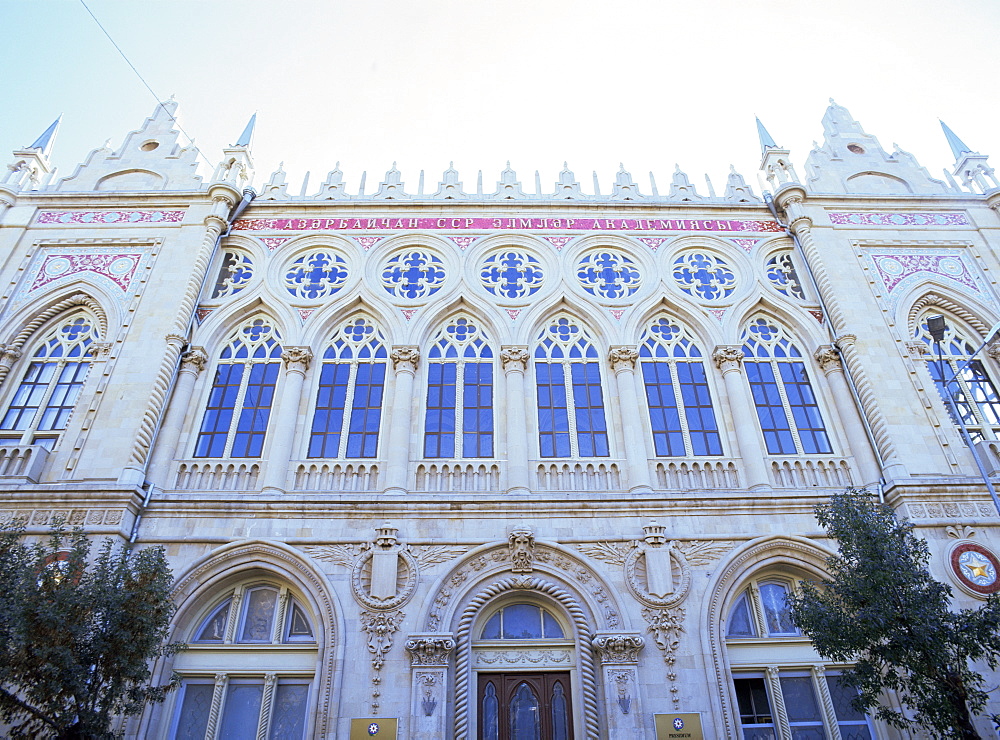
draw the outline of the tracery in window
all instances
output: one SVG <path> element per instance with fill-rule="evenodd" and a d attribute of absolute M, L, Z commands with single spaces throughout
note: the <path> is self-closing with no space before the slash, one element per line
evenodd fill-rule
<path fill-rule="evenodd" d="M 435 337 L 428 353 L 428 387 L 425 422 L 424 453 L 425 458 L 488 458 L 494 455 L 494 429 L 493 398 L 494 354 L 481 328 L 470 318 L 458 317 L 446 325 Z"/>
<path fill-rule="evenodd" d="M 782 252 L 770 257 L 765 266 L 765 275 L 777 291 L 786 296 L 798 299 L 803 301 L 805 297 L 790 252 Z"/>
<path fill-rule="evenodd" d="M 565 639 L 564 631 L 554 616 L 547 610 L 534 604 L 524 603 L 514 603 L 502 607 L 486 620 L 480 634 L 480 639 L 487 640 L 559 639 Z"/>
<path fill-rule="evenodd" d="M 832 451 L 818 404 L 808 377 L 801 353 L 782 328 L 770 319 L 758 317 L 748 323 L 742 337 L 744 357 L 744 369 L 749 382 L 768 454 L 807 454 L 828 453 Z"/>
<path fill-rule="evenodd" d="M 281 362 L 280 337 L 268 318 L 255 318 L 235 332 L 220 355 L 195 449 L 195 457 L 217 457 L 252 458 L 261 456 Z"/>
<path fill-rule="evenodd" d="M 601 298 L 612 299 L 620 299 L 630 297 L 640 288 L 642 283 L 641 274 L 635 262 L 621 251 L 613 249 L 604 249 L 584 255 L 579 261 L 577 267 L 577 276 L 583 289 L 590 294 Z"/>
<path fill-rule="evenodd" d="M 61 431 L 65 429 L 83 387 L 90 365 L 89 348 L 99 338 L 91 316 L 78 314 L 65 320 L 46 334 L 31 356 L 28 367 L 0 423 L 0 437 L 23 444 L 35 444 L 52 449 Z M 4 430 L 18 434 L 2 434 Z"/>
<path fill-rule="evenodd" d="M 489 255 L 484 259 L 480 271 L 480 278 L 485 290 L 498 297 L 509 299 L 520 299 L 530 297 L 541 288 L 543 281 L 543 273 L 538 259 L 523 250 L 507 249 Z"/>
<path fill-rule="evenodd" d="M 654 321 L 645 333 L 639 347 L 640 360 L 656 456 L 683 456 L 722 455 L 722 448 L 702 354 L 687 329 L 664 317 Z"/>
<path fill-rule="evenodd" d="M 534 349 L 540 456 L 544 458 L 559 457 L 605 457 L 609 455 L 609 443 L 605 415 L 598 354 L 586 330 L 569 317 L 563 316 L 553 320 L 542 332 Z"/>
<path fill-rule="evenodd" d="M 289 265 L 284 274 L 284 285 L 289 294 L 296 298 L 308 300 L 318 300 L 332 296 L 340 290 L 348 279 L 347 265 L 343 257 L 330 249 L 317 249 L 297 258 Z"/>
<path fill-rule="evenodd" d="M 951 411 L 945 396 L 950 391 L 961 420 L 974 441 L 1000 438 L 1000 397 L 980 355 L 968 362 L 981 342 L 954 317 L 946 314 L 944 339 L 940 342 L 941 357 L 939 361 L 936 346 L 927 327 L 927 318 L 932 315 L 941 314 L 940 310 L 933 309 L 925 312 L 917 322 L 916 338 L 928 344 L 928 352 L 922 356 L 950 415 Z"/>
<path fill-rule="evenodd" d="M 323 355 L 315 408 L 309 440 L 308 458 L 372 458 L 377 456 L 383 402 L 387 358 L 386 341 L 382 331 L 365 317 L 355 317 L 344 322 L 336 331 Z"/>
<path fill-rule="evenodd" d="M 690 250 L 682 253 L 674 261 L 672 274 L 679 288 L 688 295 L 705 300 L 717 300 L 729 297 L 736 290 L 737 280 L 735 272 L 729 264 L 719 256 L 705 250 Z"/>
<path fill-rule="evenodd" d="M 412 249 L 391 257 L 385 264 L 381 272 L 382 285 L 389 294 L 397 298 L 412 299 L 426 298 L 436 293 L 443 287 L 446 276 L 442 260 L 436 255 L 426 250 Z"/>
<path fill-rule="evenodd" d="M 211 298 L 216 299 L 227 298 L 237 294 L 248 285 L 254 274 L 254 267 L 252 261 L 248 255 L 241 251 L 228 250 L 223 253 L 223 258 Z"/>

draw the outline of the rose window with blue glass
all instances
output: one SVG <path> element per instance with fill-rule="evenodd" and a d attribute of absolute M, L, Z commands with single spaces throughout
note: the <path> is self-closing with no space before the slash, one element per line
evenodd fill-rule
<path fill-rule="evenodd" d="M 523 299 L 531 296 L 542 287 L 543 275 L 538 259 L 522 251 L 505 250 L 489 256 L 483 261 L 480 272 L 480 278 L 485 289 L 494 296 L 505 299 Z"/>
<path fill-rule="evenodd" d="M 790 254 L 786 252 L 774 256 L 767 261 L 765 268 L 766 277 L 779 292 L 786 296 L 801 300 L 805 298 Z"/>
<path fill-rule="evenodd" d="M 581 259 L 577 267 L 577 276 L 583 289 L 592 295 L 607 299 L 621 299 L 631 297 L 641 286 L 641 275 L 635 263 L 619 251 L 603 250 L 588 254 Z"/>
<path fill-rule="evenodd" d="M 249 256 L 241 252 L 233 251 L 225 251 L 211 299 L 218 299 L 230 297 L 237 294 L 247 286 L 253 277 L 253 264 Z"/>
<path fill-rule="evenodd" d="M 718 300 L 727 298 L 735 291 L 737 283 L 735 273 L 729 265 L 719 257 L 705 251 L 692 251 L 681 254 L 674 262 L 673 269 L 674 279 L 682 291 L 691 296 L 705 300 Z"/>
<path fill-rule="evenodd" d="M 284 276 L 284 286 L 293 297 L 308 300 L 317 300 L 331 296 L 341 289 L 348 279 L 348 273 L 345 260 L 339 255 L 329 250 L 317 250 L 304 255 L 293 261 Z"/>
<path fill-rule="evenodd" d="M 422 299 L 435 294 L 443 287 L 446 276 L 441 259 L 435 255 L 423 250 L 411 250 L 396 255 L 386 262 L 380 274 L 382 285 L 389 294 L 397 298 L 412 299 Z"/>

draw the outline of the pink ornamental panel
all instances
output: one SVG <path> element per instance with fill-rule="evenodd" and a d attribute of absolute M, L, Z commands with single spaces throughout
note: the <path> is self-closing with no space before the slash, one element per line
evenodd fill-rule
<path fill-rule="evenodd" d="M 831 223 L 839 225 L 895 226 L 949 226 L 953 225 L 966 226 L 971 224 L 964 213 L 900 212 L 829 212 Z"/>
<path fill-rule="evenodd" d="M 941 276 L 955 281 L 976 292 L 980 292 L 978 284 L 961 257 L 950 255 L 912 255 L 890 254 L 872 254 L 871 258 L 888 292 L 892 291 L 900 282 L 913 275 L 924 273 Z"/>
<path fill-rule="evenodd" d="M 51 253 L 46 255 L 35 279 L 29 288 L 29 293 L 54 281 L 76 274 L 89 272 L 108 278 L 123 291 L 126 291 L 134 275 L 142 255 L 137 253 L 89 253 L 85 254 L 73 253 Z"/>
<path fill-rule="evenodd" d="M 180 223 L 183 219 L 185 211 L 141 210 L 123 211 L 104 210 L 102 211 L 40 211 L 36 220 L 37 224 L 85 224 L 94 225 L 117 224 L 150 223 Z"/>

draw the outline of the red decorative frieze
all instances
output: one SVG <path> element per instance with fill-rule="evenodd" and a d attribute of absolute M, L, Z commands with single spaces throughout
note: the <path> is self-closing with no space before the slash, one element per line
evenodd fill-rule
<path fill-rule="evenodd" d="M 506 309 L 506 311 L 512 320 L 516 320 L 520 313 L 522 309 Z"/>
<path fill-rule="evenodd" d="M 639 241 L 640 241 L 648 246 L 655 252 L 658 248 L 666 239 L 665 237 L 639 237 Z"/>
<path fill-rule="evenodd" d="M 971 225 L 965 213 L 902 212 L 829 212 L 830 219 L 833 224 L 842 225 L 889 226 L 966 226 Z"/>
<path fill-rule="evenodd" d="M 214 309 L 210 308 L 198 308 L 195 313 L 199 325 L 211 314 Z"/>
<path fill-rule="evenodd" d="M 36 224 L 74 224 L 97 225 L 147 223 L 180 223 L 183 219 L 185 211 L 143 210 L 118 211 L 114 210 L 84 211 L 65 211 L 45 210 L 38 213 Z"/>
<path fill-rule="evenodd" d="M 454 243 L 458 245 L 460 249 L 464 251 L 467 248 L 479 237 L 477 236 L 453 236 L 449 237 Z"/>
<path fill-rule="evenodd" d="M 291 237 L 260 237 L 261 240 L 268 249 L 272 252 L 286 242 L 289 241 Z"/>
<path fill-rule="evenodd" d="M 820 310 L 809 310 L 809 312 L 821 325 L 824 321 L 824 313 Z"/>
<path fill-rule="evenodd" d="M 714 315 L 717 320 L 721 323 L 723 319 L 727 309 L 715 308 L 711 308 L 707 310 Z"/>
<path fill-rule="evenodd" d="M 560 251 L 565 245 L 571 241 L 573 237 L 565 236 L 546 236 L 544 238 L 556 247 L 557 251 Z"/>
<path fill-rule="evenodd" d="M 620 320 L 626 309 L 609 309 L 610 313 L 616 320 Z"/>
<path fill-rule="evenodd" d="M 298 309 L 298 313 L 300 317 L 300 319 L 304 322 L 311 316 L 315 309 Z"/>
<path fill-rule="evenodd" d="M 742 248 L 745 252 L 750 253 L 754 246 L 760 241 L 759 239 L 743 238 L 733 238 L 732 241 L 738 246 Z"/>
<path fill-rule="evenodd" d="M 115 253 L 111 252 L 93 253 L 47 253 L 35 278 L 28 290 L 28 293 L 57 280 L 81 273 L 91 273 L 108 278 L 123 291 L 127 290 L 143 255 L 139 253 Z"/>
<path fill-rule="evenodd" d="M 401 309 L 401 312 L 408 322 L 417 311 L 417 309 Z"/>
<path fill-rule="evenodd" d="M 979 285 L 960 255 L 950 254 L 928 254 L 872 253 L 871 258 L 886 289 L 890 292 L 900 283 L 913 275 L 920 273 L 935 275 L 951 279 L 966 287 L 979 292 Z"/>
<path fill-rule="evenodd" d="M 362 246 L 365 251 L 367 251 L 385 237 L 379 236 L 355 236 L 355 240 Z"/>

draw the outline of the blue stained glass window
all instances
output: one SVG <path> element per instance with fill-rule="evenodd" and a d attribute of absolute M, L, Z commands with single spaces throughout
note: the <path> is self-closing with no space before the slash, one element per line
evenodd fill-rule
<path fill-rule="evenodd" d="M 743 336 L 744 368 L 750 387 L 768 454 L 827 454 L 832 451 L 819 408 L 798 349 L 785 334 L 784 330 L 768 319 L 756 318 L 748 324 Z"/>
<path fill-rule="evenodd" d="M 308 450 L 308 458 L 372 458 L 377 456 L 384 392 L 387 353 L 383 334 L 367 319 L 358 317 L 349 320 L 339 327 L 323 357 Z"/>
<path fill-rule="evenodd" d="M 257 318 L 237 331 L 223 350 L 216 370 L 195 448 L 195 457 L 223 457 L 254 458 L 261 457 L 279 373 L 281 352 L 280 337 L 267 319 Z"/>
<path fill-rule="evenodd" d="M 641 274 L 633 261 L 622 253 L 615 250 L 602 250 L 585 255 L 579 262 L 577 268 L 577 276 L 582 288 L 592 295 L 609 299 L 618 299 L 630 297 L 642 286 Z"/>
<path fill-rule="evenodd" d="M 596 351 L 585 331 L 567 317 L 559 317 L 543 331 L 534 353 L 540 454 L 542 458 L 559 457 L 607 457 L 610 453 L 599 364 Z"/>
<path fill-rule="evenodd" d="M 425 418 L 424 453 L 425 458 L 473 458 L 492 457 L 494 453 L 493 378 L 493 353 L 480 326 L 468 317 L 458 317 L 447 324 L 435 337 L 428 355 L 428 386 Z"/>
<path fill-rule="evenodd" d="M 689 456 L 722 455 L 722 447 L 710 391 L 701 351 L 690 339 L 687 330 L 665 318 L 660 318 L 651 325 L 642 340 L 639 350 L 654 443 L 655 455 L 660 456 Z"/>
<path fill-rule="evenodd" d="M 412 250 L 395 255 L 386 262 L 381 273 L 382 285 L 389 294 L 397 298 L 414 299 L 426 298 L 437 292 L 443 287 L 446 276 L 441 258 L 427 251 L 419 250 Z"/>
<path fill-rule="evenodd" d="M 480 271 L 480 278 L 487 291 L 501 298 L 516 299 L 529 297 L 540 289 L 543 281 L 543 276 L 538 259 L 527 253 L 519 250 L 506 250 L 492 254 L 484 259 Z"/>
<path fill-rule="evenodd" d="M 33 354 L 25 374 L 0 422 L 0 429 L 23 432 L 22 443 L 52 445 L 57 435 L 41 435 L 48 438 L 48 443 L 33 437 L 35 432 L 57 432 L 65 429 L 82 390 L 90 365 L 87 354 L 97 337 L 91 318 L 77 315 L 50 331 Z"/>
<path fill-rule="evenodd" d="M 307 300 L 316 300 L 329 297 L 339 291 L 347 281 L 348 275 L 345 259 L 331 250 L 322 249 L 313 251 L 293 261 L 285 273 L 284 280 L 285 288 L 292 296 Z"/>

